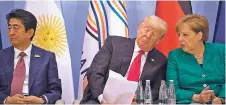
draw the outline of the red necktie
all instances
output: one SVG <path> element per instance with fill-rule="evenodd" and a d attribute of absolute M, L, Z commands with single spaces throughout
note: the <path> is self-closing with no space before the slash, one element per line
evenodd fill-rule
<path fill-rule="evenodd" d="M 141 65 L 141 58 L 144 53 L 144 51 L 140 50 L 138 55 L 137 55 L 133 61 L 131 66 L 130 69 L 127 79 L 127 80 L 132 81 L 138 81 L 139 80 Z"/>
<path fill-rule="evenodd" d="M 13 73 L 13 78 L 11 86 L 11 93 L 10 95 L 12 96 L 16 94 L 22 94 L 22 91 L 25 78 L 26 69 L 25 67 L 24 56 L 25 56 L 27 55 L 23 52 L 22 51 L 19 55 L 20 57 L 19 61 L 18 61 L 15 69 Z"/>

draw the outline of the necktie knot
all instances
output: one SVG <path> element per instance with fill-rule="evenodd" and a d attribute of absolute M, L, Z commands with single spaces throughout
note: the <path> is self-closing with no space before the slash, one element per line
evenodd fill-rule
<path fill-rule="evenodd" d="M 140 49 L 139 54 L 143 55 L 145 53 L 142 49 L 141 51 Z"/>
<path fill-rule="evenodd" d="M 145 52 L 142 50 L 140 50 L 139 53 L 134 59 L 130 68 L 129 74 L 128 75 L 127 80 L 132 81 L 138 81 L 140 76 L 141 71 L 140 73 L 141 69 L 141 58 L 142 56 Z"/>
<path fill-rule="evenodd" d="M 18 55 L 22 57 L 23 57 L 27 55 L 26 53 L 22 52 Z"/>

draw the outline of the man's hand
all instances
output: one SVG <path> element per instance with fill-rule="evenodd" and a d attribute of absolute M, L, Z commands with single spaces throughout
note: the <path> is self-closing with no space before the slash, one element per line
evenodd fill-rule
<path fill-rule="evenodd" d="M 43 103 L 43 99 L 35 96 L 28 96 L 23 98 L 24 103 L 29 104 L 42 104 Z"/>
<path fill-rule="evenodd" d="M 200 95 L 201 103 L 206 103 L 210 101 L 211 99 L 212 93 L 214 93 L 214 91 L 213 90 L 209 90 L 209 87 L 207 87 L 198 95 Z"/>
<path fill-rule="evenodd" d="M 102 99 L 101 104 L 117 104 L 115 103 L 107 103 L 107 102 L 103 100 Z"/>
<path fill-rule="evenodd" d="M 6 99 L 5 104 L 23 104 L 23 101 L 22 101 L 24 97 L 24 96 L 20 94 L 17 94 L 11 97 L 10 96 Z"/>
<path fill-rule="evenodd" d="M 132 104 L 136 104 L 136 94 L 133 98 L 131 105 Z"/>
<path fill-rule="evenodd" d="M 102 99 L 101 104 L 108 104 L 103 100 Z"/>
<path fill-rule="evenodd" d="M 214 93 L 211 94 L 212 98 L 212 104 L 222 104 L 222 102 L 220 98 L 216 97 Z"/>
<path fill-rule="evenodd" d="M 84 92 L 86 87 L 88 84 L 88 80 L 87 75 L 83 80 L 83 92 Z"/>

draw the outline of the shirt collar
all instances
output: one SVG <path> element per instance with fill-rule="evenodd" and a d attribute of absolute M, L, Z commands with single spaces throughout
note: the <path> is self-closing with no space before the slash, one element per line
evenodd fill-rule
<path fill-rule="evenodd" d="M 134 52 L 140 53 L 138 52 L 141 50 L 138 45 L 136 41 L 135 42 Z M 145 56 L 147 56 L 148 52 L 145 52 Z"/>
<path fill-rule="evenodd" d="M 14 53 L 15 51 L 14 58 L 17 58 L 21 52 L 27 53 L 25 54 L 28 56 L 30 56 L 31 52 L 32 44 L 30 44 L 28 48 L 23 51 L 20 50 L 14 47 Z"/>

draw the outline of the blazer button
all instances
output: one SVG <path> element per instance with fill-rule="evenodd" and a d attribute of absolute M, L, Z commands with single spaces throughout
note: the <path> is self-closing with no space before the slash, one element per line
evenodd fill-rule
<path fill-rule="evenodd" d="M 207 85 L 205 84 L 203 84 L 203 87 L 207 87 Z"/>
<path fill-rule="evenodd" d="M 205 76 L 205 74 L 202 74 L 203 79 Z"/>

